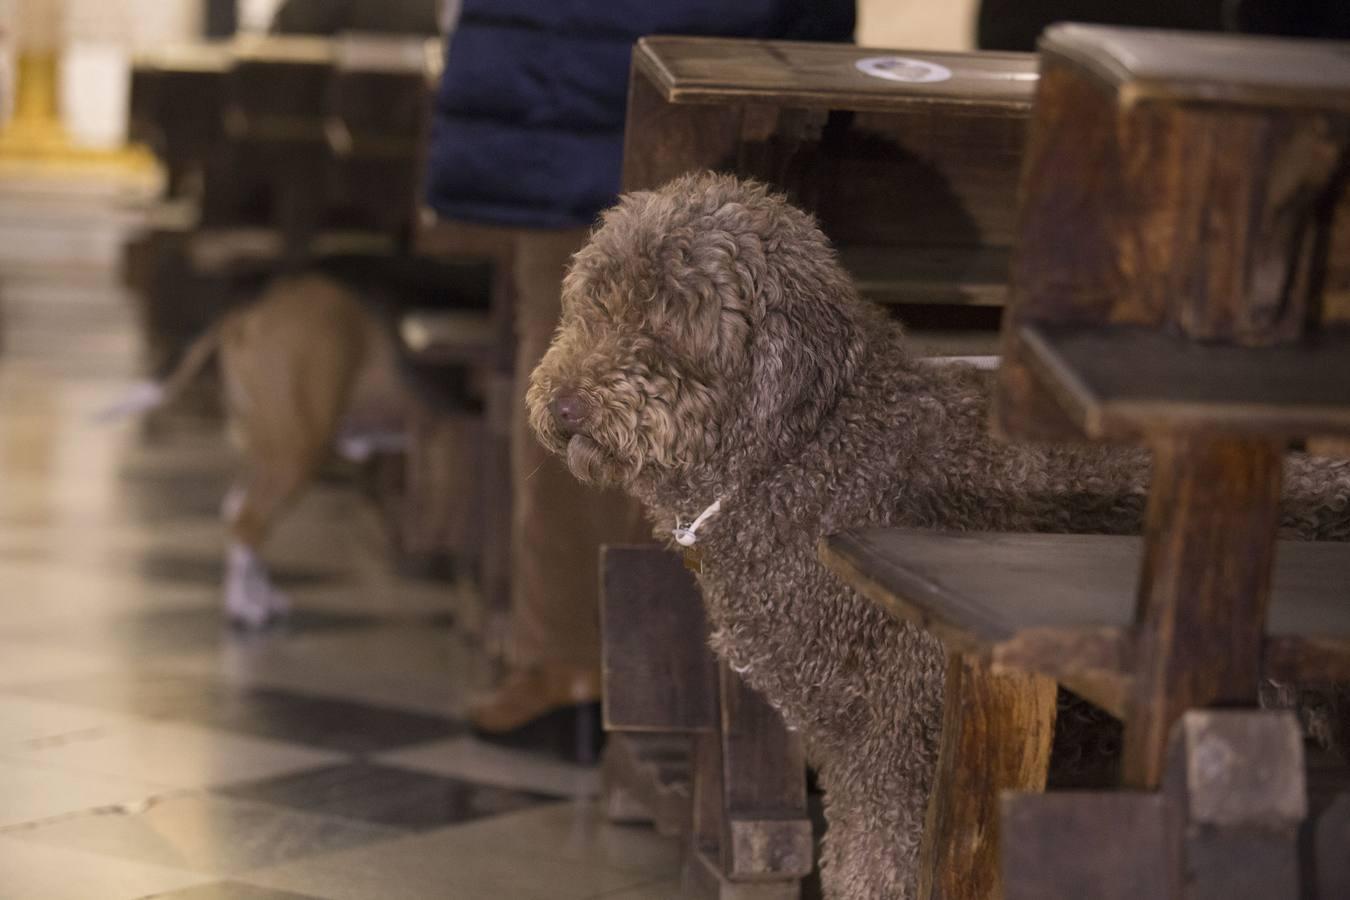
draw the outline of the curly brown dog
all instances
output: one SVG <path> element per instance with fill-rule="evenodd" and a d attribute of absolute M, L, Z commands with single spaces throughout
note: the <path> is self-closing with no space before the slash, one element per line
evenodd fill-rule
<path fill-rule="evenodd" d="M 539 436 L 584 481 L 620 484 L 645 504 L 660 533 L 696 540 L 704 558 L 700 580 L 713 630 L 712 645 L 802 733 L 825 788 L 828 826 L 822 870 L 827 895 L 838 900 L 890 900 L 914 895 L 918 844 L 939 741 L 945 654 L 936 639 L 890 617 L 836 580 L 816 559 L 820 537 L 858 526 L 885 524 L 946 529 L 1120 533 L 1138 531 L 1146 494 L 1147 458 L 1141 453 L 1002 445 L 988 436 L 989 377 L 966 365 L 930 366 L 911 356 L 899 326 L 859 297 L 814 220 L 762 186 L 723 176 L 697 175 L 621 199 L 577 257 L 565 283 L 561 327 L 528 390 L 531 421 Z M 1294 462 L 1286 493 L 1302 512 L 1288 520 L 1303 537 L 1345 537 L 1350 466 Z"/>

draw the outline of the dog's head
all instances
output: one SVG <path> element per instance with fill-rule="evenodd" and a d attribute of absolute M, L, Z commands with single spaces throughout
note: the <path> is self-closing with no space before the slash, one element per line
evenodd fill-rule
<path fill-rule="evenodd" d="M 814 430 L 861 353 L 863 327 L 852 286 L 813 219 L 761 185 L 725 176 L 703 174 L 681 177 L 657 191 L 629 194 L 607 213 L 588 244 L 576 256 L 563 287 L 561 324 L 549 352 L 534 372 L 527 396 L 532 426 L 545 446 L 565 457 L 572 472 L 583 480 L 609 484 L 662 483 L 707 466 L 724 475 L 784 450 Z"/>

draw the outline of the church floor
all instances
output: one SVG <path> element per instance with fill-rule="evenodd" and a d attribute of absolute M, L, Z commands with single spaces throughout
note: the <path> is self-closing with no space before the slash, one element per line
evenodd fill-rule
<path fill-rule="evenodd" d="M 458 623 L 464 598 L 447 586 L 395 578 L 373 509 L 349 486 L 321 485 L 288 517 L 267 554 L 297 610 L 287 628 L 259 635 L 232 633 L 218 615 L 222 533 L 217 513 L 232 461 L 218 428 L 181 424 L 148 442 L 133 425 L 95 426 L 87 415 L 125 390 L 135 372 L 136 340 L 130 305 L 107 276 L 65 274 L 6 278 L 0 291 L 0 900 L 117 900 L 152 896 L 196 900 L 281 900 L 285 898 L 508 900 L 665 900 L 676 897 L 677 847 L 644 827 L 611 827 L 598 816 L 596 771 L 480 744 L 467 735 L 461 716 L 466 699 L 487 682 L 487 667 Z"/>

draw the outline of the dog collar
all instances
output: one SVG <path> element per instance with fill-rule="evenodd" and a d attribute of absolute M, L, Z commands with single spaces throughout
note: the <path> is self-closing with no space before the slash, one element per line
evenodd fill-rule
<path fill-rule="evenodd" d="M 720 497 L 698 515 L 694 521 L 687 526 L 677 523 L 672 533 L 677 543 L 681 546 L 687 548 L 694 546 L 697 542 L 698 538 L 697 532 L 707 520 L 720 511 L 722 502 Z"/>

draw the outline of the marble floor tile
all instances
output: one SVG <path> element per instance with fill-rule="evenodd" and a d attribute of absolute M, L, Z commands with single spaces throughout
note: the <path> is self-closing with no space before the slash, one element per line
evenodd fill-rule
<path fill-rule="evenodd" d="M 247 687 L 212 678 L 151 668 L 107 677 L 25 686 L 15 689 L 17 693 L 74 705 L 86 705 L 161 720 L 186 723 L 234 733 L 350 753 L 373 753 L 462 733 L 463 723 L 447 717 L 389 708 L 340 698 L 310 695 L 270 687 Z M 285 639 L 283 633 L 240 638 L 260 643 Z"/>
<path fill-rule="evenodd" d="M 0 829 L 108 806 L 143 803 L 147 798 L 171 792 L 172 788 L 167 784 L 60 770 L 32 763 L 0 757 Z"/>
<path fill-rule="evenodd" d="M 108 730 L 85 739 L 12 751 L 12 758 L 70 772 L 81 772 L 183 788 L 217 786 L 293 773 L 330 764 L 342 758 L 335 754 L 285 743 L 242 736 L 182 724 L 145 722 Z"/>
<path fill-rule="evenodd" d="M 45 701 L 0 693 L 0 754 L 28 745 L 53 743 L 74 739 L 85 739 L 115 727 L 134 724 L 135 720 L 130 717 L 95 709 Z"/>
<path fill-rule="evenodd" d="M 162 656 L 216 650 L 238 643 L 278 641 L 294 636 L 373 627 L 377 621 L 373 616 L 300 609 L 287 621 L 264 633 L 253 635 L 239 632 L 224 619 L 213 588 L 209 601 L 188 606 L 129 610 L 125 614 L 103 617 L 94 621 L 70 621 L 20 630 L 10 629 L 7 633 L 66 648 L 97 650 L 119 648 L 126 656 L 141 660 Z M 213 577 L 207 583 L 218 585 L 221 578 Z"/>
<path fill-rule="evenodd" d="M 82 852 L 224 877 L 405 835 L 405 831 L 356 821 L 311 815 L 251 801 L 236 800 L 204 792 L 172 795 L 139 808 L 100 810 L 6 833 L 8 838 Z"/>
<path fill-rule="evenodd" d="M 433 900 L 673 900 L 679 848 L 648 829 L 610 827 L 590 804 L 558 800 L 592 796 L 596 772 L 474 742 L 463 733 L 463 710 L 495 673 L 481 646 L 482 605 L 471 589 L 397 575 L 380 513 L 349 476 L 316 483 L 280 522 L 264 554 L 298 611 L 290 626 L 250 636 L 223 628 L 219 612 L 223 534 L 218 504 L 239 468 L 219 421 L 169 410 L 144 422 L 93 428 L 87 416 L 122 395 L 140 375 L 134 313 L 109 273 L 107 284 L 22 284 L 0 283 L 0 584 L 12 602 L 0 603 L 0 900 L 116 900 L 156 896 L 186 900 Z"/>
<path fill-rule="evenodd" d="M 379 755 L 379 761 L 402 767 L 471 781 L 566 798 L 576 798 L 598 795 L 600 788 L 600 775 L 598 767 L 574 765 L 540 754 L 494 746 L 466 735 L 442 741 L 410 747 Z"/>
<path fill-rule="evenodd" d="M 612 825 L 604 820 L 600 802 L 587 800 L 554 804 L 483 821 L 457 831 L 456 845 L 460 853 L 490 852 L 494 848 L 509 848 L 522 859 L 548 859 L 597 867 L 641 876 L 650 882 L 678 877 L 680 863 L 679 842 L 659 836 L 649 825 Z"/>
<path fill-rule="evenodd" d="M 195 873 L 10 840 L 0 835 L 0 900 L 133 900 L 210 881 L 210 877 Z"/>
<path fill-rule="evenodd" d="M 251 885 L 235 881 L 227 881 L 203 885 L 183 890 L 153 895 L 153 900 L 325 900 L 309 895 Z"/>
<path fill-rule="evenodd" d="M 6 638 L 0 625 L 0 690 L 31 684 L 70 679 L 125 668 L 127 660 L 119 654 L 103 652 L 87 653 L 64 648 L 38 644 L 25 640 Z M 0 571 L 0 583 L 4 583 L 3 575 Z"/>
<path fill-rule="evenodd" d="M 200 722 L 223 718 L 246 701 L 242 692 L 208 678 L 189 677 L 152 668 L 137 668 L 98 676 L 28 684 L 13 689 L 14 693 L 71 705 L 78 705 L 155 719 Z"/>
<path fill-rule="evenodd" d="M 504 814 L 550 802 L 552 798 L 387 766 L 358 762 L 302 772 L 257 782 L 236 784 L 221 790 L 225 794 L 314 813 L 408 829 L 425 830 Z"/>
<path fill-rule="evenodd" d="M 310 893 L 335 900 L 424 900 L 441 897 L 456 900 L 589 900 L 603 894 L 653 883 L 661 878 L 530 852 L 530 845 L 513 840 L 484 840 L 478 833 L 481 828 L 515 818 L 503 817 L 333 854 L 290 865 L 261 870 L 238 879 L 252 884 Z"/>
<path fill-rule="evenodd" d="M 593 900 L 678 900 L 682 897 L 680 883 L 676 880 L 668 880 L 640 886 L 635 888 L 622 889 L 615 892 L 599 895 Z"/>
<path fill-rule="evenodd" d="M 470 698 L 490 685 L 490 663 L 478 646 L 463 633 L 435 620 L 419 620 L 380 627 L 287 636 L 285 640 L 233 641 L 215 654 L 198 654 L 190 659 L 164 661 L 164 668 L 245 686 L 277 688 L 319 697 L 339 697 L 380 707 L 460 718 Z M 350 665 L 353 659 L 363 660 L 360 666 Z"/>
<path fill-rule="evenodd" d="M 273 688 L 258 687 L 247 690 L 246 701 L 229 717 L 209 720 L 211 725 L 234 731 L 354 754 L 374 753 L 460 733 L 465 727 L 461 721 L 446 717 L 388 708 L 340 698 L 309 695 Z"/>

